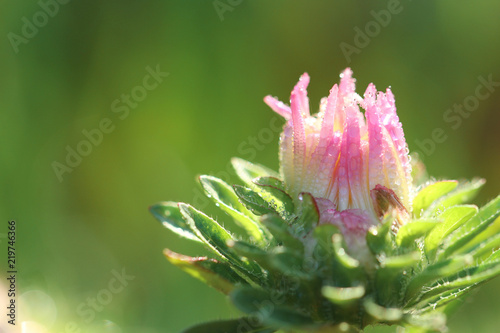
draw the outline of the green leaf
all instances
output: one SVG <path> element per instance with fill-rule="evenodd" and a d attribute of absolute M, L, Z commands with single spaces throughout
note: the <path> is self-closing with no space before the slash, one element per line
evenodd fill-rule
<path fill-rule="evenodd" d="M 459 184 L 455 190 L 434 203 L 431 208 L 432 214 L 435 214 L 448 208 L 456 205 L 463 204 L 468 202 L 474 198 L 485 183 L 485 179 L 476 179 L 474 180 L 463 184 Z"/>
<path fill-rule="evenodd" d="M 482 260 L 485 256 L 489 256 L 490 255 L 500 248 L 500 234 L 499 234 L 487 239 L 480 243 L 476 244 L 473 248 L 464 250 L 457 253 L 467 253 L 471 255 L 476 259 Z"/>
<path fill-rule="evenodd" d="M 351 287 L 341 288 L 330 286 L 324 286 L 321 291 L 323 296 L 333 303 L 339 305 L 347 305 L 357 301 L 362 298 L 365 294 L 365 288 L 362 286 Z"/>
<path fill-rule="evenodd" d="M 457 253 L 467 253 L 471 251 L 475 251 L 480 246 L 485 246 L 489 241 L 494 242 L 494 238 L 500 234 L 500 215 L 484 230 L 473 238 L 468 244 L 460 249 Z M 489 248 L 494 250 L 494 247 Z"/>
<path fill-rule="evenodd" d="M 464 256 L 456 256 L 447 260 L 438 262 L 438 263 L 428 266 L 421 272 L 415 275 L 409 283 L 407 288 L 406 295 L 406 300 L 414 299 L 422 289 L 438 280 L 446 278 L 462 270 L 473 263 L 473 258 L 469 254 Z"/>
<path fill-rule="evenodd" d="M 445 239 L 446 247 L 440 257 L 441 258 L 449 257 L 452 254 L 461 248 L 468 245 L 471 246 L 475 245 L 475 242 L 468 243 L 472 240 L 479 234 L 487 228 L 490 224 L 494 222 L 497 217 L 500 216 L 500 195 L 486 205 L 479 209 L 478 213 Z"/>
<path fill-rule="evenodd" d="M 271 333 L 276 332 L 276 329 L 268 328 L 264 328 L 259 325 L 256 326 L 255 319 L 251 319 L 244 317 L 236 319 L 215 321 L 199 324 L 182 331 L 182 333 L 248 333 Z"/>
<path fill-rule="evenodd" d="M 445 283 L 437 284 L 433 287 L 428 290 L 423 296 L 422 300 L 427 298 L 447 292 L 452 290 L 466 288 L 474 286 L 474 288 L 477 284 L 486 282 L 486 281 L 499 275 L 500 273 L 500 261 L 484 263 L 476 267 L 476 269 L 468 269 L 465 271 L 470 271 L 471 273 L 462 277 L 449 281 Z"/>
<path fill-rule="evenodd" d="M 500 249 L 498 250 L 497 250 L 490 255 L 485 261 L 485 263 L 488 262 L 492 262 L 498 260 L 500 261 Z"/>
<path fill-rule="evenodd" d="M 435 227 L 437 226 L 439 221 L 435 219 L 423 219 L 419 220 L 414 220 L 400 227 L 397 234 L 396 238 L 396 242 L 398 246 L 408 247 L 413 244 L 416 239 L 424 236 L 429 232 Z"/>
<path fill-rule="evenodd" d="M 298 198 L 300 205 L 300 210 L 297 218 L 293 221 L 292 226 L 292 231 L 296 237 L 304 238 L 311 230 L 319 224 L 319 210 L 316 201 L 313 196 L 309 193 L 300 193 Z"/>
<path fill-rule="evenodd" d="M 343 267 L 349 270 L 358 270 L 360 265 L 359 261 L 350 256 L 346 251 L 342 236 L 339 234 L 334 234 L 332 237 L 332 241 L 336 257 Z"/>
<path fill-rule="evenodd" d="M 253 260 L 257 260 L 268 255 L 268 253 L 264 250 L 252 244 L 242 241 L 229 241 L 227 245 L 240 255 L 248 258 Z"/>
<path fill-rule="evenodd" d="M 237 308 L 247 314 L 254 314 L 258 313 L 264 323 L 274 327 L 278 327 L 283 329 L 294 328 L 306 328 L 313 325 L 313 320 L 307 316 L 290 308 L 281 305 L 283 295 L 271 294 L 261 289 L 242 287 L 234 290 L 230 295 L 230 299 Z M 290 292 L 294 291 L 286 291 Z"/>
<path fill-rule="evenodd" d="M 241 179 L 252 189 L 255 185 L 253 181 L 255 178 L 262 177 L 270 177 L 279 178 L 278 174 L 274 171 L 264 166 L 258 164 L 254 164 L 245 160 L 235 157 L 231 159 L 232 165 L 240 179 Z"/>
<path fill-rule="evenodd" d="M 190 257 L 179 254 L 165 248 L 164 253 L 169 262 L 180 268 L 188 274 L 225 294 L 229 294 L 234 288 L 236 284 L 246 284 L 246 281 L 244 280 L 231 269 L 229 265 L 215 260 L 204 257 Z"/>
<path fill-rule="evenodd" d="M 258 177 L 252 180 L 253 183 L 258 186 L 271 186 L 275 188 L 279 189 L 283 191 L 286 191 L 286 187 L 284 182 L 281 180 L 275 177 Z"/>
<path fill-rule="evenodd" d="M 405 314 L 403 318 L 405 322 L 407 322 L 411 325 L 416 328 L 408 330 L 405 330 L 405 333 L 426 333 L 437 332 L 444 332 L 447 330 L 446 323 L 447 318 L 445 314 L 434 311 L 433 312 L 421 314 L 409 313 L 411 314 Z"/>
<path fill-rule="evenodd" d="M 434 312 L 441 307 L 446 305 L 459 299 L 459 297 L 470 291 L 471 287 L 464 287 L 466 288 L 456 289 L 439 294 L 433 297 L 427 298 L 412 306 L 412 308 L 420 309 L 418 311 L 424 313 L 427 312 Z"/>
<path fill-rule="evenodd" d="M 395 256 L 386 257 L 384 256 L 377 256 L 381 267 L 377 270 L 375 280 L 375 290 L 377 297 L 377 301 L 381 304 L 388 306 L 393 306 L 398 304 L 403 286 L 403 282 L 412 270 L 415 265 L 420 262 L 421 256 L 419 252 L 411 252 L 411 253 Z"/>
<path fill-rule="evenodd" d="M 228 241 L 234 241 L 233 237 L 221 226 L 217 222 L 198 210 L 187 204 L 179 203 L 179 207 L 181 212 L 191 229 L 195 231 L 198 237 L 203 240 L 205 244 L 224 259 L 252 274 L 255 278 L 261 275 L 261 269 L 254 263 L 244 260 L 236 255 L 228 245 Z"/>
<path fill-rule="evenodd" d="M 275 214 L 268 214 L 261 217 L 261 223 L 270 231 L 277 242 L 278 243 L 301 253 L 304 251 L 304 246 L 302 242 L 291 234 L 291 229 L 289 225 L 282 218 Z"/>
<path fill-rule="evenodd" d="M 413 211 L 416 217 L 418 218 L 422 216 L 424 212 L 434 201 L 448 193 L 456 188 L 459 182 L 452 180 L 448 180 L 446 181 L 441 181 L 433 183 L 427 186 L 418 192 L 413 201 Z"/>
<path fill-rule="evenodd" d="M 184 219 L 179 209 L 177 202 L 161 202 L 154 205 L 149 208 L 150 211 L 156 219 L 157 219 L 167 228 L 182 237 L 191 240 L 198 242 L 202 242 L 198 237 L 191 229 Z"/>
<path fill-rule="evenodd" d="M 323 278 L 328 278 L 334 274 L 335 274 L 334 267 L 335 250 L 334 249 L 332 239 L 334 234 L 340 233 L 339 229 L 335 226 L 330 224 L 324 224 L 314 228 L 313 236 L 316 240 L 316 244 L 314 250 L 312 254 L 314 260 L 317 262 L 318 268 L 321 272 Z"/>
<path fill-rule="evenodd" d="M 200 182 L 209 197 L 213 198 L 220 207 L 231 216 L 232 216 L 237 223 L 239 225 L 246 230 L 249 235 L 259 243 L 265 243 L 265 232 L 257 221 L 257 217 L 245 208 L 240 202 L 232 187 L 221 180 L 217 178 L 203 175 L 204 176 L 200 176 Z"/>
<path fill-rule="evenodd" d="M 395 219 L 392 215 L 388 214 L 384 219 L 381 225 L 377 227 L 373 226 L 368 231 L 366 237 L 367 244 L 371 252 L 376 255 L 385 254 L 383 255 L 388 255 L 392 252 L 395 247 L 395 242 L 392 241 L 392 227 Z"/>
<path fill-rule="evenodd" d="M 424 241 L 425 247 L 425 252 L 429 259 L 433 260 L 439 245 L 444 239 L 461 225 L 471 218 L 478 210 L 477 206 L 469 205 L 461 205 L 448 208 L 438 216 L 442 222 L 435 227 L 427 236 Z"/>
<path fill-rule="evenodd" d="M 269 260 L 271 265 L 277 270 L 286 276 L 292 277 L 296 277 L 300 279 L 310 279 L 313 277 L 312 274 L 306 274 L 308 273 L 304 268 L 304 259 L 298 252 L 292 251 L 287 248 L 283 247 L 278 247 L 274 249 L 273 248 L 273 252 L 270 256 Z"/>
<path fill-rule="evenodd" d="M 234 190 L 243 205 L 257 215 L 262 215 L 274 212 L 274 208 L 269 205 L 267 201 L 262 198 L 258 193 L 246 187 L 238 185 L 233 185 Z"/>
<path fill-rule="evenodd" d="M 420 262 L 421 256 L 419 252 L 412 252 L 405 254 L 396 256 L 384 257 L 383 259 L 379 259 L 380 264 L 382 268 L 388 269 L 396 271 L 400 271 L 406 268 L 411 267 L 415 265 Z"/>
<path fill-rule="evenodd" d="M 364 306 L 367 313 L 377 320 L 384 322 L 396 322 L 402 319 L 403 313 L 399 308 L 389 308 L 383 307 L 375 303 L 372 298 L 367 298 L 364 302 Z"/>

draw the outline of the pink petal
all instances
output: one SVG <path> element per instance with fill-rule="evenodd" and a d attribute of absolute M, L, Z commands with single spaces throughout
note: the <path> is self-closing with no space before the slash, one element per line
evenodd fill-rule
<path fill-rule="evenodd" d="M 291 120 L 291 110 L 289 106 L 269 95 L 264 98 L 264 102 L 274 111 L 283 117 L 287 120 Z"/>
<path fill-rule="evenodd" d="M 291 101 L 291 107 L 293 131 L 293 147 L 294 157 L 293 161 L 294 174 L 296 181 L 295 185 L 298 189 L 302 187 L 303 172 L 304 170 L 306 158 L 306 142 L 304 122 L 304 116 L 309 116 L 309 108 L 307 96 L 307 86 L 309 82 L 309 76 L 305 73 L 304 73 L 292 91 L 290 99 Z"/>
<path fill-rule="evenodd" d="M 398 153 L 399 159 L 401 162 L 407 179 L 411 184 L 411 165 L 409 160 L 408 149 L 404 135 L 403 129 L 396 112 L 395 100 L 391 90 L 388 87 L 386 94 L 380 93 L 377 102 L 380 106 L 383 124 L 389 133 Z"/>

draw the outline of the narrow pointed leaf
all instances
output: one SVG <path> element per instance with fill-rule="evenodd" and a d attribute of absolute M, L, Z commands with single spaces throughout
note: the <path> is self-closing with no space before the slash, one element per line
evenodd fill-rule
<path fill-rule="evenodd" d="M 417 274 L 410 282 L 407 288 L 406 295 L 406 299 L 412 299 L 426 286 L 433 283 L 438 280 L 446 278 L 462 270 L 473 263 L 473 258 L 469 254 L 464 256 L 456 256 L 447 260 L 436 263 L 425 268 L 422 272 Z"/>
<path fill-rule="evenodd" d="M 391 215 L 387 215 L 384 219 L 383 223 L 377 227 L 371 227 L 368 231 L 366 237 L 367 244 L 371 252 L 376 255 L 384 254 L 385 255 L 390 255 L 396 244 L 392 240 L 392 228 L 395 218 Z"/>
<path fill-rule="evenodd" d="M 222 209 L 228 213 L 241 227 L 245 229 L 250 236 L 257 241 L 262 243 L 265 239 L 263 228 L 257 223 L 257 217 L 245 208 L 240 202 L 232 187 L 221 180 L 217 178 L 209 176 L 201 176 L 200 181 L 206 193 L 218 203 Z"/>
<path fill-rule="evenodd" d="M 284 275 L 289 276 L 296 277 L 302 279 L 309 279 L 313 277 L 303 269 L 303 260 L 304 258 L 297 253 L 282 247 L 279 247 L 274 250 L 269 259 L 270 263 L 273 267 Z"/>
<path fill-rule="evenodd" d="M 350 269 L 358 269 L 360 264 L 359 261 L 350 256 L 345 250 L 345 245 L 344 247 L 342 236 L 339 234 L 334 234 L 332 238 L 335 254 L 339 261 L 345 268 Z"/>
<path fill-rule="evenodd" d="M 419 220 L 415 220 L 400 227 L 397 234 L 396 239 L 396 243 L 400 246 L 407 247 L 414 243 L 416 239 L 424 236 L 428 233 L 435 227 L 438 225 L 439 221 L 434 219 L 423 219 Z"/>
<path fill-rule="evenodd" d="M 282 218 L 275 214 L 268 214 L 261 217 L 261 221 L 264 226 L 271 232 L 276 241 L 280 244 L 302 253 L 304 250 L 304 246 L 302 242 L 298 239 L 292 235 L 290 226 L 285 222 Z"/>
<path fill-rule="evenodd" d="M 150 207 L 149 209 L 153 216 L 157 219 L 167 228 L 173 232 L 184 238 L 198 242 L 202 242 L 198 237 L 191 229 L 184 219 L 179 209 L 177 202 L 161 202 Z"/>
<path fill-rule="evenodd" d="M 363 297 L 365 293 L 365 288 L 362 286 L 351 287 L 341 288 L 330 286 L 326 286 L 322 288 L 322 295 L 326 298 L 331 302 L 338 305 L 346 305 L 357 301 Z"/>
<path fill-rule="evenodd" d="M 485 179 L 476 179 L 472 181 L 464 184 L 459 184 L 456 189 L 442 198 L 438 200 L 432 205 L 431 210 L 433 214 L 446 209 L 453 206 L 462 204 L 470 202 L 474 198 L 485 183 Z"/>
<path fill-rule="evenodd" d="M 434 287 L 430 288 L 423 296 L 424 298 L 428 298 L 451 290 L 465 288 L 475 286 L 480 283 L 483 283 L 499 275 L 500 273 L 500 262 L 491 262 L 493 263 L 484 264 L 480 265 L 476 271 L 471 275 L 467 275 L 463 277 L 445 283 L 439 284 Z"/>
<path fill-rule="evenodd" d="M 254 184 L 258 186 L 271 186 L 275 188 L 279 189 L 283 191 L 286 191 L 286 187 L 283 181 L 275 177 L 258 177 L 253 180 Z"/>
<path fill-rule="evenodd" d="M 241 203 L 248 209 L 257 215 L 262 215 L 274 212 L 274 208 L 270 206 L 268 202 L 261 197 L 258 193 L 246 187 L 237 185 L 233 185 L 234 190 L 239 198 Z"/>
<path fill-rule="evenodd" d="M 448 208 L 438 216 L 441 221 L 427 236 L 424 243 L 425 245 L 425 252 L 429 258 L 433 259 L 440 243 L 450 234 L 477 213 L 478 209 L 476 206 L 470 205 L 461 205 Z"/>
<path fill-rule="evenodd" d="M 244 280 L 231 269 L 229 265 L 215 260 L 204 257 L 190 257 L 175 253 L 175 252 L 165 249 L 164 254 L 168 260 L 170 262 L 195 278 L 226 294 L 230 293 L 234 288 L 236 284 L 246 284 L 245 280 Z"/>
<path fill-rule="evenodd" d="M 276 329 L 268 328 L 264 328 L 259 325 L 255 326 L 255 320 L 244 317 L 236 319 L 215 321 L 199 324 L 189 328 L 183 331 L 182 333 L 244 333 L 271 333 L 276 332 Z"/>
<path fill-rule="evenodd" d="M 319 269 L 323 271 L 326 278 L 334 274 L 333 260 L 334 262 L 335 252 L 332 240 L 334 234 L 340 233 L 339 229 L 335 225 L 325 224 L 319 226 L 314 229 L 313 235 L 316 240 L 316 244 L 315 248 L 313 252 L 313 258 L 318 263 Z"/>
<path fill-rule="evenodd" d="M 383 307 L 375 303 L 373 299 L 367 298 L 364 302 L 364 306 L 367 313 L 376 319 L 385 322 L 394 322 L 398 321 L 402 318 L 403 314 L 401 310 L 397 308 L 389 308 Z"/>
<path fill-rule="evenodd" d="M 380 304 L 387 305 L 396 305 L 395 302 L 399 301 L 399 295 L 401 295 L 403 286 L 403 281 L 407 275 L 411 272 L 414 266 L 420 261 L 421 255 L 417 252 L 411 252 L 411 253 L 395 256 L 386 257 L 382 256 L 378 258 L 381 267 L 377 271 L 375 281 L 375 290 L 377 295 L 377 299 Z M 394 295 L 398 295 L 398 298 L 394 299 Z"/>
<path fill-rule="evenodd" d="M 382 268 L 391 269 L 389 270 L 399 271 L 404 269 L 415 265 L 420 262 L 421 256 L 418 252 L 410 252 L 410 253 L 397 256 L 386 257 L 382 260 L 379 260 Z"/>
<path fill-rule="evenodd" d="M 183 203 L 179 203 L 179 207 L 182 214 L 191 228 L 195 231 L 199 238 L 203 240 L 208 246 L 223 258 L 242 268 L 255 276 L 259 276 L 261 271 L 257 264 L 244 260 L 235 254 L 228 245 L 228 241 L 234 241 L 233 237 L 221 226 L 217 222 L 201 212 L 195 209 L 191 206 Z"/>
<path fill-rule="evenodd" d="M 270 207 L 277 213 L 284 218 L 288 220 L 295 210 L 295 206 L 292 197 L 283 190 L 279 188 L 275 187 L 271 185 L 260 185 L 252 188 L 260 197 L 266 201 L 268 207 Z"/>
<path fill-rule="evenodd" d="M 468 248 L 463 251 L 461 250 L 457 253 L 467 253 L 471 255 L 476 259 L 484 259 L 484 257 L 488 257 L 500 248 L 500 234 L 498 234 L 486 240 L 478 244 L 477 244 L 472 248 Z"/>
<path fill-rule="evenodd" d="M 248 314 L 254 314 L 258 313 L 263 322 L 271 326 L 278 327 L 283 329 L 292 328 L 296 329 L 309 327 L 313 325 L 313 320 L 307 316 L 290 308 L 281 305 L 275 301 L 277 295 L 271 295 L 266 291 L 259 289 L 247 288 L 239 288 L 233 291 L 230 295 L 231 300 L 238 309 Z"/>
<path fill-rule="evenodd" d="M 278 174 L 274 171 L 264 166 L 258 164 L 254 164 L 245 160 L 238 158 L 232 158 L 231 161 L 232 165 L 240 179 L 241 179 L 252 189 L 255 185 L 253 182 L 254 179 L 260 177 L 271 177 L 278 178 Z"/>
<path fill-rule="evenodd" d="M 427 313 L 420 315 L 414 314 L 410 314 L 404 315 L 403 319 L 415 328 L 414 330 L 406 330 L 405 328 L 405 333 L 423 333 L 440 332 L 444 332 L 447 330 L 446 323 L 447 318 L 445 314 L 435 311 L 431 313 Z"/>
<path fill-rule="evenodd" d="M 447 257 L 466 245 L 474 245 L 474 241 L 472 244 L 467 244 L 488 227 L 500 214 L 500 195 L 479 210 L 477 214 L 470 219 L 447 238 L 446 242 L 447 246 L 439 258 Z"/>
<path fill-rule="evenodd" d="M 295 219 L 292 225 L 292 228 L 295 232 L 296 236 L 304 237 L 315 227 L 319 224 L 319 210 L 316 201 L 313 196 L 309 193 L 300 193 L 299 196 L 300 207 L 300 211 L 296 220 Z"/>
<path fill-rule="evenodd" d="M 427 298 L 413 306 L 415 308 L 419 310 L 419 312 L 433 312 L 437 309 L 450 303 L 457 300 L 459 296 L 461 296 L 466 293 L 470 291 L 473 287 L 467 287 L 460 289 L 456 289 L 448 291 L 430 298 Z"/>
<path fill-rule="evenodd" d="M 429 185 L 419 191 L 413 201 L 413 210 L 416 217 L 422 217 L 423 213 L 434 201 L 455 189 L 459 183 L 456 181 L 440 181 Z"/>

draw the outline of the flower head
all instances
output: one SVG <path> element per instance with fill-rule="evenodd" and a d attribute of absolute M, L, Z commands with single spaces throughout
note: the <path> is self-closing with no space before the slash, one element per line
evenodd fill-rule
<path fill-rule="evenodd" d="M 276 112 L 287 120 L 280 141 L 280 170 L 289 191 L 296 196 L 301 192 L 308 192 L 319 199 L 323 222 L 338 224 L 349 234 L 365 232 L 369 226 L 378 223 L 381 209 L 377 198 L 381 196 L 387 198 L 402 209 L 411 211 L 411 166 L 402 126 L 396 113 L 394 97 L 390 89 L 385 92 L 378 92 L 373 84 L 369 85 L 362 99 L 355 91 L 355 81 L 352 77 L 352 71 L 348 68 L 341 75 L 340 84 L 333 86 L 328 97 L 321 100 L 319 113 L 310 115 L 307 88 L 309 81 L 308 73 L 303 74 L 291 93 L 290 107 L 270 96 L 265 97 L 265 102 Z M 360 109 L 360 105 L 365 111 L 364 116 Z"/>

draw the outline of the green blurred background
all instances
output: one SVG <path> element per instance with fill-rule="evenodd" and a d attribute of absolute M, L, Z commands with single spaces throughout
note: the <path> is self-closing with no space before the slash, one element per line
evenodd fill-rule
<path fill-rule="evenodd" d="M 469 113 L 449 123 L 442 118 L 446 110 L 474 95 L 481 76 L 500 83 L 500 1 L 419 1 L 401 0 L 389 23 L 371 31 L 368 43 L 356 45 L 355 35 L 375 20 L 372 11 L 388 10 L 388 1 L 302 1 L 228 0 L 214 1 L 71 1 L 61 4 L 53 17 L 40 14 L 42 7 L 37 1 L 0 1 L 0 55 L 1 215 L 4 222 L 14 218 L 18 225 L 18 276 L 22 302 L 21 319 L 33 321 L 50 332 L 82 332 L 175 332 L 200 321 L 239 315 L 224 297 L 169 264 L 161 254 L 164 247 L 191 255 L 204 254 L 204 250 L 182 241 L 159 224 L 148 212 L 148 205 L 165 200 L 189 202 L 217 217 L 228 219 L 201 198 L 195 175 L 214 174 L 224 178 L 231 173 L 227 163 L 233 155 L 277 168 L 278 133 L 271 129 L 278 118 L 261 100 L 268 93 L 286 101 L 300 74 L 306 71 L 312 76 L 309 92 L 312 110 L 338 79 L 338 75 L 347 65 L 353 68 L 360 94 L 371 81 L 381 90 L 392 86 L 410 150 L 422 150 L 417 143 L 430 139 L 434 129 L 441 128 L 446 138 L 429 154 L 422 154 L 430 174 L 438 178 L 460 178 L 485 177 L 488 182 L 477 201 L 482 204 L 499 193 L 500 92 L 497 86 Z M 450 322 L 451 332 L 498 332 L 500 280 L 496 279 L 473 294 Z M 96 129 L 106 117 L 114 126 L 71 173 L 65 172 L 60 182 L 53 168 L 54 161 L 64 164 L 68 146 L 75 150 L 85 137 L 82 131 Z M 113 112 L 112 103 L 124 94 L 140 93 L 148 67 L 170 73 L 126 114 Z M 124 270 L 133 279 L 98 311 L 89 312 L 88 298 L 104 297 L 114 273 Z M 341 42 L 358 48 L 346 58 Z M 36 33 L 25 27 L 27 21 L 40 24 Z"/>

